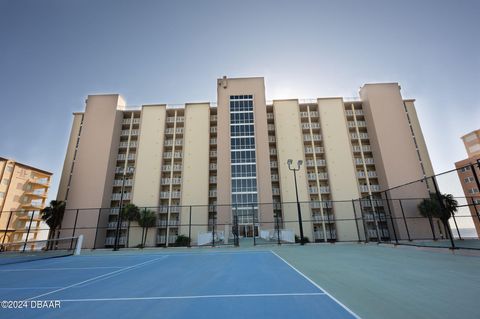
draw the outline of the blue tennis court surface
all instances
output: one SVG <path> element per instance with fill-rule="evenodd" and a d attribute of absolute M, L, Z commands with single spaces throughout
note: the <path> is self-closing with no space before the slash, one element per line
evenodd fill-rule
<path fill-rule="evenodd" d="M 0 266 L 0 299 L 13 301 L 27 300 L 28 309 L 0 309 L 0 314 L 6 318 L 210 318 L 359 318 L 353 313 L 272 251 L 229 252 L 142 254 L 75 256 Z M 60 308 L 31 309 L 32 301 L 59 301 Z"/>

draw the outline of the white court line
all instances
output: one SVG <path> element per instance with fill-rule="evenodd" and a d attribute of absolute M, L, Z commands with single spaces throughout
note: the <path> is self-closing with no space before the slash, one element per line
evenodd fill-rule
<path fill-rule="evenodd" d="M 123 268 L 117 270 L 112 272 L 94 277 L 77 283 L 64 287 L 42 294 L 26 299 L 24 300 L 27 301 L 39 298 L 48 295 L 61 291 L 77 286 L 81 285 L 88 282 L 107 276 L 113 275 L 113 274 L 128 270 L 145 265 L 146 264 L 162 259 L 168 256 L 163 256 L 158 258 L 140 263 L 138 264 Z"/>
<path fill-rule="evenodd" d="M 163 253 L 139 253 L 111 254 L 99 255 L 101 254 L 89 255 L 84 255 L 74 256 L 74 258 L 84 258 L 82 257 L 89 258 L 96 257 L 100 258 L 109 257 L 115 257 L 119 256 L 126 257 L 136 257 L 143 256 L 147 257 L 152 256 L 190 256 L 194 255 L 195 256 L 224 255 L 231 255 L 229 254 L 238 255 L 256 253 L 270 253 L 270 250 L 244 250 L 236 252 L 220 251 L 216 252 L 212 251 L 213 252 L 204 252 L 200 251 L 196 252 L 195 251 L 189 252 L 185 252 L 171 251 Z"/>
<path fill-rule="evenodd" d="M 353 316 L 358 319 L 360 319 L 361 318 L 346 306 L 334 297 L 323 288 L 316 283 L 304 274 L 297 269 L 283 258 L 277 254 L 273 251 L 269 251 L 277 257 L 294 270 L 303 277 L 320 290 L 322 291 L 344 309 Z"/>
<path fill-rule="evenodd" d="M 40 271 L 59 270 L 78 270 L 99 269 L 110 269 L 114 268 L 117 269 L 122 268 L 124 267 L 116 266 L 103 266 L 101 267 L 71 267 L 51 268 L 35 268 L 15 269 L 0 269 L 0 272 L 12 272 L 33 271 Z"/>
<path fill-rule="evenodd" d="M 279 293 L 275 294 L 234 294 L 212 295 L 201 295 L 179 296 L 138 297 L 130 297 L 108 298 L 97 298 L 75 299 L 61 299 L 58 301 L 65 302 L 93 302 L 116 301 L 128 301 L 151 300 L 161 300 L 184 299 L 198 299 L 221 298 L 238 298 L 261 297 L 272 297 L 295 296 L 318 296 L 325 295 L 325 293 Z"/>
<path fill-rule="evenodd" d="M 51 289 L 62 288 L 60 287 L 0 287 L 0 290 L 27 290 L 44 289 Z"/>

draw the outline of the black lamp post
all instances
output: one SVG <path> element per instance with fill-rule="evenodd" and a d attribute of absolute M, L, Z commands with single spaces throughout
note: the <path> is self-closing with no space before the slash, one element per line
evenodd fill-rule
<path fill-rule="evenodd" d="M 119 210 L 116 229 L 115 237 L 114 246 L 113 250 L 116 251 L 119 249 L 119 245 L 120 229 L 122 221 L 123 196 L 124 194 L 125 181 L 127 173 L 129 174 L 133 173 L 134 167 L 127 167 L 123 172 L 120 201 Z"/>
<path fill-rule="evenodd" d="M 297 164 L 297 168 L 292 168 L 291 166 L 293 162 L 293 160 L 288 158 L 287 162 L 289 170 L 293 171 L 294 175 L 295 190 L 296 194 L 297 209 L 299 225 L 300 235 L 300 241 L 301 245 L 304 245 L 303 226 L 302 220 L 301 209 L 298 194 L 298 190 L 296 176 L 296 172 L 299 171 L 301 166 L 303 162 L 302 160 L 298 160 Z"/>

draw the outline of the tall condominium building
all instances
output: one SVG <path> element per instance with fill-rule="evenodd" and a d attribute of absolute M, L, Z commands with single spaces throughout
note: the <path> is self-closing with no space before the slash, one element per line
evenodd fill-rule
<path fill-rule="evenodd" d="M 89 95 L 83 112 L 75 113 L 57 200 L 67 200 L 67 211 L 62 228 L 69 229 L 75 224 L 83 229 L 88 246 L 113 245 L 120 200 L 155 209 L 158 215 L 156 231 L 146 240 L 149 245 L 167 245 L 174 242 L 177 235 L 188 235 L 188 224 L 197 225 L 191 236 L 194 244 L 202 231 L 221 230 L 226 238 L 232 237 L 232 223 L 238 224 L 239 236 L 254 236 L 262 231 L 279 227 L 298 233 L 295 183 L 286 161 L 291 158 L 295 167 L 299 160 L 303 162 L 296 175 L 299 199 L 302 203 L 303 229 L 305 236 L 314 241 L 338 240 L 345 241 L 361 238 L 390 238 L 391 229 L 384 217 L 385 212 L 379 191 L 434 174 L 412 100 L 403 100 L 398 83 L 365 84 L 360 90 L 360 97 L 346 99 L 338 97 L 305 100 L 293 99 L 266 101 L 264 79 L 260 77 L 250 78 L 223 78 L 217 80 L 217 103 L 188 103 L 181 107 L 171 107 L 165 104 L 147 105 L 131 109 L 119 95 Z M 389 192 L 390 198 L 428 197 L 428 183 L 419 183 L 414 190 L 399 189 Z M 372 198 L 361 206 L 365 221 L 358 232 L 353 218 L 360 216 L 360 207 L 356 213 L 351 200 L 366 197 Z M 420 234 L 431 237 L 431 229 L 425 221 L 414 220 L 411 226 Z M 415 202 L 402 207 L 407 217 L 418 215 Z M 121 245 L 139 241 L 125 239 L 127 232 L 122 231 Z M 401 214 L 398 207 L 391 207 L 394 216 Z M 135 232 L 129 232 L 129 238 L 140 236 Z M 96 224 L 107 231 L 95 230 Z M 394 220 L 395 226 L 402 221 Z"/>
<path fill-rule="evenodd" d="M 477 183 L 480 178 L 480 169 L 478 165 L 480 162 L 480 129 L 471 132 L 461 137 L 464 143 L 468 156 L 466 159 L 456 162 L 455 165 L 458 170 L 457 171 L 464 193 L 470 207 L 470 211 L 476 230 L 478 236 L 480 236 L 480 191 Z"/>
<path fill-rule="evenodd" d="M 4 243 L 24 241 L 28 238 L 29 240 L 44 239 L 48 233 L 46 224 L 41 219 L 40 212 L 45 206 L 52 173 L 42 170 L 17 162 L 13 160 L 0 157 L 0 243 Z"/>

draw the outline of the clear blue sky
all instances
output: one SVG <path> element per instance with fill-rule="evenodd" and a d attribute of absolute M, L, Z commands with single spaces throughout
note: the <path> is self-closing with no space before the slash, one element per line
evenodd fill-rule
<path fill-rule="evenodd" d="M 480 127 L 480 1 L 266 1 L 128 1 L 0 0 L 0 154 L 55 173 L 50 199 L 56 195 L 72 120 L 72 111 L 83 111 L 85 96 L 97 93 L 121 93 L 130 105 L 153 103 L 179 103 L 216 100 L 216 78 L 226 75 L 230 77 L 247 76 L 265 76 L 267 98 L 308 98 L 328 96 L 356 96 L 361 85 L 370 82 L 400 82 L 404 98 L 414 98 L 433 163 L 437 172 L 453 168 L 453 163 L 467 156 L 459 136 Z"/>

